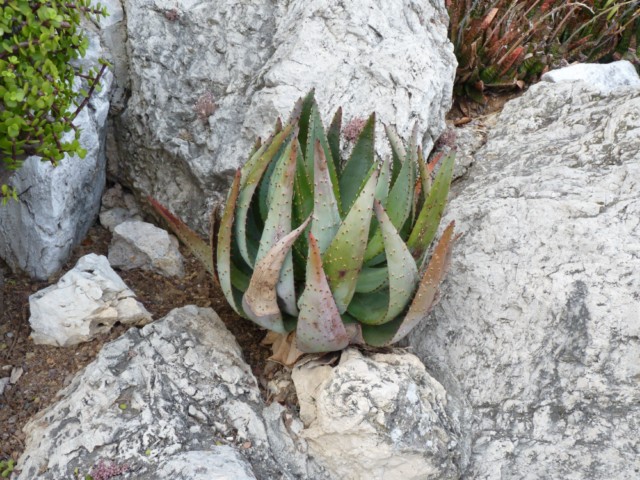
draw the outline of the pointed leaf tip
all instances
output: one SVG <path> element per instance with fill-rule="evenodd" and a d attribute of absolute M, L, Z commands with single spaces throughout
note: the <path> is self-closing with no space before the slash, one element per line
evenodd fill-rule
<path fill-rule="evenodd" d="M 287 333 L 278 303 L 276 286 L 279 280 L 281 269 L 294 242 L 306 227 L 311 219 L 310 217 L 297 228 L 280 239 L 269 251 L 261 261 L 257 262 L 247 290 L 244 295 L 242 301 L 243 309 L 249 318 L 262 327 L 281 333 Z"/>
<path fill-rule="evenodd" d="M 349 344 L 350 336 L 343 323 L 323 269 L 319 245 L 313 233 L 309 233 L 309 254 L 307 262 L 307 267 L 305 289 L 300 298 L 298 305 L 300 311 L 296 333 L 298 349 L 307 353 L 323 352 L 341 350 Z"/>
<path fill-rule="evenodd" d="M 431 310 L 435 305 L 438 299 L 439 286 L 447 273 L 450 263 L 453 244 L 457 237 L 454 234 L 455 223 L 453 220 L 446 228 L 434 250 L 426 270 L 421 280 L 415 296 L 404 319 L 400 325 L 397 331 L 389 341 L 388 344 L 396 343 L 406 336 L 420 321 L 427 317 Z"/>
<path fill-rule="evenodd" d="M 187 226 L 181 219 L 174 215 L 165 207 L 152 197 L 148 196 L 147 199 L 158 214 L 164 218 L 171 229 L 175 234 L 189 249 L 192 253 L 205 267 L 214 277 L 216 276 L 214 267 L 212 247 L 211 244 L 205 241 L 194 231 Z"/>

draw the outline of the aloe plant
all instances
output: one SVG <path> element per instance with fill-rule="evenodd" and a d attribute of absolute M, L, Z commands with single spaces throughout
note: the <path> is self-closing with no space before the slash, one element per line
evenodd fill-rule
<path fill-rule="evenodd" d="M 339 351 L 351 343 L 365 343 L 375 346 L 389 345 L 403 338 L 430 310 L 436 301 L 438 288 L 447 268 L 454 239 L 453 221 L 445 230 L 436 246 L 430 251 L 446 202 L 453 169 L 453 155 L 444 159 L 434 176 L 434 165 L 424 163 L 415 128 L 407 149 L 391 127 L 384 127 L 393 154 L 380 162 L 375 161 L 374 144 L 375 114 L 369 117 L 353 144 L 349 158 L 344 161 L 340 159 L 341 108 L 325 133 L 312 92 L 297 103 L 289 121 L 284 125 L 279 121 L 272 136 L 265 143 L 258 142 L 246 163 L 236 174 L 221 215 L 212 214 L 211 245 L 205 242 L 161 205 L 150 200 L 176 233 L 213 274 L 231 307 L 240 315 L 273 332 L 295 338 L 296 347 L 303 352 Z"/>
<path fill-rule="evenodd" d="M 458 62 L 454 91 L 457 96 L 467 96 L 482 104 L 485 100 L 484 93 L 487 89 L 520 88 L 537 80 L 547 69 L 559 67 L 566 62 L 606 62 L 622 59 L 630 60 L 640 72 L 640 2 L 636 0 L 585 0 L 579 1 L 547 0 L 445 0 L 450 17 L 449 34 Z"/>

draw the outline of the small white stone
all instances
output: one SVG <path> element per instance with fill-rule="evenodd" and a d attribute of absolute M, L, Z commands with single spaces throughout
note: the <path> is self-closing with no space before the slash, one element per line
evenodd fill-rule
<path fill-rule="evenodd" d="M 631 87 L 640 88 L 640 78 L 632 63 L 626 60 L 622 60 L 606 64 L 588 64 L 580 63 L 559 69 L 549 71 L 540 78 L 543 81 L 555 83 L 568 82 L 568 83 L 581 81 L 586 83 L 587 85 L 604 93 L 608 93 L 615 89 L 623 87 Z"/>
<path fill-rule="evenodd" d="M 80 258 L 75 267 L 60 278 L 57 284 L 48 287 L 30 296 L 29 301 L 31 314 L 29 320 L 32 330 L 31 336 L 35 343 L 59 346 L 68 346 L 91 340 L 100 334 L 105 333 L 117 322 L 133 325 L 141 325 L 151 321 L 151 316 L 141 304 L 135 300 L 134 294 L 113 270 L 104 256 L 90 254 Z"/>
<path fill-rule="evenodd" d="M 112 266 L 127 270 L 138 268 L 154 271 L 168 277 L 180 277 L 184 276 L 183 258 L 178 249 L 178 243 L 175 237 L 169 235 L 166 231 L 146 222 L 134 221 L 127 221 L 115 226 L 112 239 L 109 249 L 109 261 Z"/>

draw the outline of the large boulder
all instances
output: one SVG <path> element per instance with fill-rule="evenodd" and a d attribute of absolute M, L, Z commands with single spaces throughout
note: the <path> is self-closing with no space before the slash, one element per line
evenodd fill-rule
<path fill-rule="evenodd" d="M 97 216 L 106 176 L 105 137 L 105 128 L 109 106 L 109 96 L 113 76 L 108 70 L 101 81 L 102 91 L 94 93 L 87 107 L 82 110 L 74 122 L 81 130 L 80 143 L 87 152 L 85 159 L 67 156 L 55 167 L 37 157 L 28 158 L 21 169 L 11 176 L 10 182 L 20 194 L 19 200 L 0 207 L 0 255 L 12 269 L 25 271 L 34 278 L 45 279 L 60 269 L 68 259 L 74 246 L 82 240 Z M 105 55 L 97 32 L 88 29 L 87 36 L 90 41 L 85 57 L 80 63 L 85 70 L 98 64 L 97 59 Z"/>
<path fill-rule="evenodd" d="M 309 478 L 321 480 L 331 478 L 306 455 L 306 442 L 295 434 L 303 428 L 301 422 L 277 403 L 267 406 L 262 401 L 256 380 L 244 360 L 237 342 L 213 310 L 188 306 L 171 311 L 166 317 L 139 330 L 134 328 L 115 341 L 105 345 L 96 359 L 74 378 L 70 385 L 61 391 L 59 402 L 38 413 L 24 429 L 26 434 L 25 451 L 18 464 L 18 479 L 48 479 L 75 478 L 75 471 L 83 475 L 103 469 L 124 471 L 123 479 L 152 480 L 170 478 L 192 480 L 196 479 Z"/>
<path fill-rule="evenodd" d="M 110 171 L 138 194 L 154 196 L 194 227 L 203 228 L 213 199 L 223 194 L 230 183 L 230 174 L 245 160 L 256 137 L 268 134 L 278 116 L 287 116 L 298 98 L 314 88 L 326 122 L 339 105 L 345 106 L 345 122 L 376 111 L 380 120 L 395 125 L 401 135 L 407 137 L 414 122 L 420 123 L 423 147 L 428 151 L 444 127 L 444 115 L 449 110 L 456 62 L 447 34 L 448 17 L 442 0 L 416 2 L 408 0 L 332 2 L 328 0 L 254 1 L 125 0 L 130 97 L 123 113 L 115 119 L 117 147 Z"/>
<path fill-rule="evenodd" d="M 603 75 L 604 85 L 592 74 L 587 81 L 540 82 L 519 98 L 508 103 L 461 185 L 454 190 L 460 193 L 450 201 L 445 221 L 455 219 L 463 236 L 458 243 L 439 305 L 426 323 L 410 335 L 410 344 L 447 389 L 467 397 L 473 409 L 473 453 L 467 476 L 476 480 L 560 478 L 629 479 L 640 476 L 640 297 L 640 88 L 623 79 L 621 87 L 611 88 L 611 75 Z"/>
<path fill-rule="evenodd" d="M 311 362 L 295 368 L 292 375 L 300 405 L 300 416 L 306 427 L 300 435 L 307 440 L 310 453 L 338 477 L 345 480 L 357 480 L 365 478 L 375 480 L 401 480 L 458 479 L 468 458 L 464 417 L 448 404 L 448 393 L 428 372 L 416 356 L 408 353 L 372 354 L 367 357 L 354 348 L 342 352 L 339 364 L 335 367 Z"/>

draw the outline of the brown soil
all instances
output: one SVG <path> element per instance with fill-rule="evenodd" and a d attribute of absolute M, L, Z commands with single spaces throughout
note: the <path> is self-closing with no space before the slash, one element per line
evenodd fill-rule
<path fill-rule="evenodd" d="M 521 95 L 524 92 L 520 90 L 512 90 L 504 92 L 489 92 L 485 94 L 486 100 L 486 104 L 478 104 L 466 98 L 455 98 L 451 109 L 445 118 L 456 126 L 461 126 L 469 122 L 474 119 L 480 119 L 488 115 L 498 112 L 502 110 L 506 102 Z"/>
<path fill-rule="evenodd" d="M 8 273 L 5 267 L 4 305 L 0 305 L 0 378 L 9 376 L 14 368 L 23 368 L 23 373 L 15 384 L 6 389 L 0 397 L 0 460 L 11 458 L 17 460 L 24 448 L 25 435 L 21 430 L 29 418 L 55 401 L 57 392 L 69 383 L 75 374 L 93 360 L 104 344 L 122 335 L 129 328 L 118 324 L 110 332 L 90 342 L 67 348 L 37 345 L 30 340 L 29 311 L 28 299 L 31 294 L 57 281 L 60 276 L 72 268 L 80 257 L 89 253 L 106 255 L 111 237 L 110 232 L 97 224 L 90 231 L 84 242 L 75 249 L 72 257 L 59 274 L 46 282 L 33 281 L 25 275 Z M 209 275 L 197 260 L 192 257 L 186 249 L 180 248 L 185 258 L 186 276 L 182 279 L 168 279 L 159 275 L 139 270 L 123 271 L 118 272 L 124 281 L 134 292 L 155 319 L 160 319 L 172 309 L 190 304 L 213 308 L 237 339 L 244 353 L 245 359 L 252 368 L 256 377 L 260 379 L 270 351 L 259 344 L 265 333 L 249 322 L 237 316 L 226 303 L 222 294 L 214 285 Z"/>

